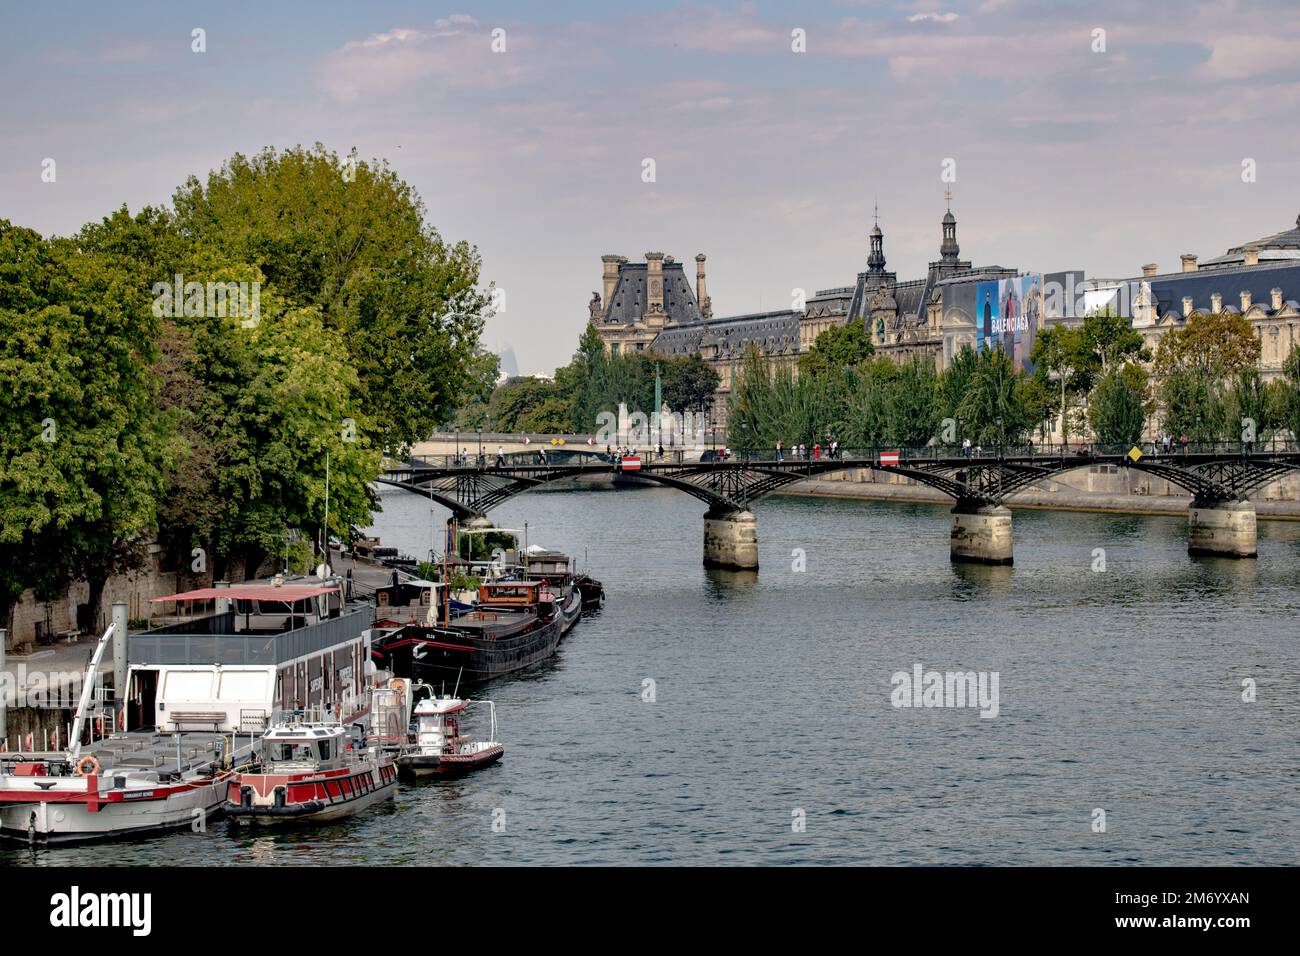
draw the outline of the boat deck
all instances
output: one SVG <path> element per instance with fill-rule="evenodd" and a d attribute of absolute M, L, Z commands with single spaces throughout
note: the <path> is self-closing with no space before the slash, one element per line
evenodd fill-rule
<path fill-rule="evenodd" d="M 105 775 L 113 771 L 173 773 L 177 771 L 178 740 L 175 734 L 150 734 L 141 732 L 115 735 L 82 748 L 82 756 L 92 755 L 99 761 Z M 184 732 L 179 735 L 180 764 L 183 772 L 200 768 L 217 759 L 217 745 L 229 736 L 211 732 Z M 236 740 L 234 757 L 237 761 L 251 754 L 252 744 L 246 734 Z"/>

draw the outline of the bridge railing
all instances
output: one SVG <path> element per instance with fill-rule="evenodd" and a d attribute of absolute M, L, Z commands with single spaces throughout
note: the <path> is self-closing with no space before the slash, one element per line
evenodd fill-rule
<path fill-rule="evenodd" d="M 623 454 L 635 454 L 643 464 L 771 464 L 838 460 L 881 463 L 882 456 L 898 455 L 899 464 L 967 458 L 985 462 L 1001 459 L 1127 457 L 1135 445 L 1071 442 L 1067 443 L 1031 443 L 967 447 L 953 444 L 930 444 L 923 446 L 879 446 L 836 448 L 810 446 L 801 452 L 783 447 L 779 456 L 774 448 L 715 448 L 697 451 L 620 448 L 603 449 L 544 446 L 534 451 L 505 453 L 501 458 L 505 467 L 561 466 L 582 463 L 616 465 Z M 1191 455 L 1229 457 L 1276 454 L 1300 454 L 1300 443 L 1290 439 L 1272 438 L 1256 442 L 1162 442 L 1145 440 L 1136 444 L 1143 457 Z M 473 470 L 498 467 L 498 455 L 486 450 L 481 454 L 421 456 L 393 466 L 393 470 Z"/>
<path fill-rule="evenodd" d="M 898 455 L 900 462 L 938 461 L 964 457 L 985 460 L 1003 458 L 1062 458 L 1125 457 L 1136 447 L 1144 456 L 1179 455 L 1208 455 L 1228 457 L 1273 454 L 1300 454 L 1300 442 L 1283 438 L 1271 438 L 1265 441 L 1170 442 L 1167 446 L 1160 442 L 1145 440 L 1137 443 L 1105 444 L 1092 442 L 1042 443 L 972 446 L 933 444 L 912 447 L 899 445 L 837 448 L 834 452 L 825 447 L 808 446 L 802 454 L 783 447 L 779 455 L 782 463 L 826 460 L 879 461 L 883 455 Z M 727 457 L 712 460 L 748 463 L 772 463 L 778 459 L 775 448 L 727 448 Z"/>

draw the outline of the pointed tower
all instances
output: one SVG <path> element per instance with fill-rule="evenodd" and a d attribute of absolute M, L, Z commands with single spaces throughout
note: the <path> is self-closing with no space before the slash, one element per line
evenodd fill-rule
<path fill-rule="evenodd" d="M 942 221 L 941 262 L 955 264 L 959 258 L 959 247 L 956 236 L 956 220 L 951 211 L 951 190 L 945 192 L 945 197 L 948 202 L 948 207 Z"/>
<path fill-rule="evenodd" d="M 870 251 L 867 262 L 869 275 L 884 277 L 886 262 L 883 250 L 883 233 L 879 226 L 877 205 L 874 214 L 874 223 L 870 233 Z"/>

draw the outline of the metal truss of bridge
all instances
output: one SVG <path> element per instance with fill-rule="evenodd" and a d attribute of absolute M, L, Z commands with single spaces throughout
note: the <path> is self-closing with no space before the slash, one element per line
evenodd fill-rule
<path fill-rule="evenodd" d="M 954 500 L 951 545 L 952 560 L 1000 564 L 1012 563 L 1011 516 L 1005 501 L 1026 487 L 1090 465 L 1109 464 L 1145 471 L 1186 489 L 1194 497 L 1189 512 L 1189 552 L 1244 557 L 1256 555 L 1255 511 L 1249 496 L 1300 465 L 1300 452 L 1291 445 L 1276 445 L 1263 449 L 1227 443 L 1192 447 L 1171 453 L 1129 454 L 1129 449 L 1089 446 L 1018 448 L 991 454 L 962 454 L 960 449 L 939 447 L 854 450 L 836 458 L 777 460 L 769 454 L 742 453 L 723 460 L 691 460 L 678 453 L 643 461 L 634 476 L 690 494 L 709 505 L 705 517 L 705 564 L 727 567 L 757 568 L 757 536 L 752 504 L 788 484 L 836 471 L 868 468 L 899 474 L 939 490 Z M 380 482 L 419 493 L 446 507 L 462 519 L 483 519 L 492 508 L 517 495 L 557 481 L 627 475 L 619 462 L 593 452 L 567 450 L 506 455 L 503 464 L 494 459 L 420 459 L 386 471 Z"/>

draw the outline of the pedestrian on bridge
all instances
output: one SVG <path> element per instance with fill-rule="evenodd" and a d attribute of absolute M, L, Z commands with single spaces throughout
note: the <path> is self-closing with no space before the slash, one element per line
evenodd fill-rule
<path fill-rule="evenodd" d="M 780 439 L 777 439 L 775 445 L 775 461 L 778 463 L 782 462 L 782 443 Z"/>
<path fill-rule="evenodd" d="M 497 467 L 505 467 L 505 463 L 504 450 L 503 446 L 499 446 L 497 454 Z"/>

